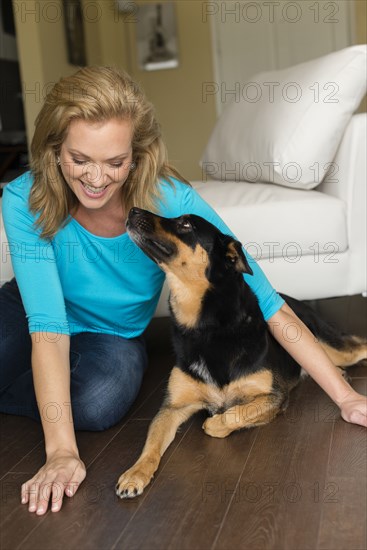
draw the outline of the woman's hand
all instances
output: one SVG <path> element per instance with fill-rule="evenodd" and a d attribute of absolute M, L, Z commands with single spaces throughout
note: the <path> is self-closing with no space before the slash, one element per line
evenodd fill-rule
<path fill-rule="evenodd" d="M 357 424 L 362 426 L 367 427 L 367 397 L 359 394 L 353 391 L 340 403 L 338 403 L 341 410 L 341 415 L 344 420 L 348 422 Z"/>
<path fill-rule="evenodd" d="M 60 510 L 63 502 L 64 493 L 69 497 L 73 496 L 86 476 L 86 467 L 77 454 L 67 451 L 60 451 L 60 450 L 48 456 L 46 463 L 37 473 L 34 477 L 22 485 L 21 492 L 21 500 L 23 504 L 28 503 L 28 508 L 30 512 L 36 512 L 38 516 L 46 513 L 50 499 L 51 501 L 51 509 L 54 513 Z"/>

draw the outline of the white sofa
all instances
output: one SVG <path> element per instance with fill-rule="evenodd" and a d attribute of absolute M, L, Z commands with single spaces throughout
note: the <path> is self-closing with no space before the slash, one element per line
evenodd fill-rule
<path fill-rule="evenodd" d="M 268 183 L 224 182 L 218 180 L 196 181 L 193 185 L 204 199 L 212 205 L 260 265 L 276 289 L 300 299 L 315 299 L 363 293 L 367 290 L 367 238 L 366 217 L 367 201 L 366 190 L 367 172 L 366 161 L 367 113 L 353 116 L 345 132 L 334 161 L 338 171 L 329 183 L 327 177 L 315 190 L 301 190 Z M 13 276 L 3 224 L 1 219 L 1 266 L 0 279 L 2 284 Z M 156 313 L 157 317 L 168 314 L 167 302 L 168 290 L 165 284 Z"/>
<path fill-rule="evenodd" d="M 192 183 L 204 199 L 211 204 L 260 265 L 276 289 L 299 299 L 315 299 L 364 293 L 367 289 L 367 229 L 366 225 L 367 195 L 367 170 L 366 161 L 367 113 L 354 115 L 346 129 L 334 161 L 337 172 L 324 180 L 315 190 L 302 190 L 266 183 L 249 183 L 241 181 L 223 181 L 214 180 Z M 168 290 L 165 285 L 156 313 L 160 316 L 166 315 Z"/>

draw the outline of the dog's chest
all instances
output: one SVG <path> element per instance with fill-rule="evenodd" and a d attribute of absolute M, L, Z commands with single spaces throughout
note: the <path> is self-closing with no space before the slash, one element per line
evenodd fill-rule
<path fill-rule="evenodd" d="M 197 361 L 193 362 L 189 365 L 188 369 L 190 373 L 197 377 L 202 381 L 207 384 L 212 384 L 210 385 L 216 386 L 217 385 L 211 374 L 205 361 L 201 358 Z"/>
<path fill-rule="evenodd" d="M 266 348 L 266 341 L 262 338 L 251 339 L 244 337 L 229 337 L 225 331 L 223 335 L 219 333 L 214 337 L 204 336 L 200 338 L 191 339 L 177 338 L 175 347 L 178 366 L 194 378 L 206 384 L 221 388 L 250 373 L 260 369 Z"/>
<path fill-rule="evenodd" d="M 217 384 L 210 372 L 204 360 L 201 357 L 199 361 L 192 362 L 187 370 L 187 374 L 197 380 L 197 385 L 204 407 L 214 414 L 229 408 L 248 399 L 250 400 L 259 393 L 267 393 L 272 390 L 273 378 L 272 374 L 269 370 L 260 368 L 256 373 L 251 373 L 244 375 L 221 386 Z"/>

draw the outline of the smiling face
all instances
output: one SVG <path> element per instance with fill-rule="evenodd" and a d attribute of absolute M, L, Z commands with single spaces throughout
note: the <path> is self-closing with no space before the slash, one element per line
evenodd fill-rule
<path fill-rule="evenodd" d="M 60 149 L 60 167 L 65 180 L 78 199 L 80 207 L 90 210 L 106 209 L 119 200 L 121 188 L 128 177 L 132 160 L 132 124 L 126 120 L 112 119 L 100 122 L 93 122 L 77 119 L 70 123 L 67 135 Z"/>

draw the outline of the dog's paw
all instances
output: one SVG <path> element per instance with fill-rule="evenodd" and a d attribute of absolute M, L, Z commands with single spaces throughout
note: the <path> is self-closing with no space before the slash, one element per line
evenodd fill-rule
<path fill-rule="evenodd" d="M 133 498 L 140 495 L 143 491 L 145 487 L 150 483 L 151 477 L 146 475 L 144 471 L 141 467 L 134 467 L 134 466 L 128 470 L 121 475 L 115 488 L 117 496 L 121 498 Z"/>
<path fill-rule="evenodd" d="M 218 414 L 213 416 L 206 419 L 202 426 L 202 427 L 206 434 L 212 437 L 223 438 L 227 437 L 232 431 L 225 423 L 222 414 Z"/>

